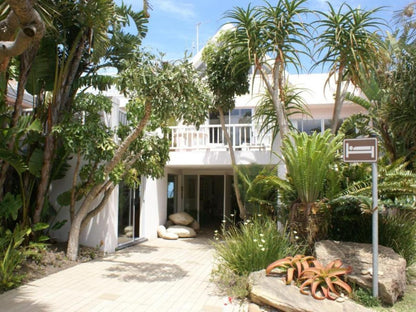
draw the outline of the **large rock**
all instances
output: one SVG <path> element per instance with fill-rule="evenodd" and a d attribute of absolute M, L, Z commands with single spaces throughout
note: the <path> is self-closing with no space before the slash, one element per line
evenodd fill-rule
<path fill-rule="evenodd" d="M 344 264 L 352 267 L 352 273 L 347 276 L 347 280 L 360 286 L 368 289 L 372 289 L 372 245 L 368 244 L 345 242 L 339 242 L 326 240 L 315 243 L 315 253 L 316 257 L 321 263 L 325 264 L 330 261 L 336 259 L 341 259 Z M 404 295 L 406 284 L 406 260 L 389 248 L 379 245 L 378 268 L 378 280 L 379 296 L 383 303 L 392 305 L 396 302 L 398 298 Z"/>
<path fill-rule="evenodd" d="M 171 226 L 167 229 L 167 233 L 172 233 L 178 235 L 178 237 L 183 238 L 187 238 L 196 237 L 196 233 L 195 230 L 189 227 L 180 225 L 173 225 L 175 226 Z"/>
<path fill-rule="evenodd" d="M 194 218 L 187 213 L 185 212 L 180 212 L 172 214 L 168 217 L 174 224 L 179 225 L 186 225 L 184 226 L 191 224 L 194 220 Z"/>
<path fill-rule="evenodd" d="M 339 302 L 327 299 L 323 300 L 316 300 L 311 296 L 304 295 L 300 293 L 299 288 L 294 285 L 286 285 L 281 277 L 271 276 L 266 276 L 264 270 L 249 274 L 249 279 L 250 299 L 255 303 L 262 305 L 268 305 L 278 309 L 284 312 L 370 312 L 372 311 L 356 303 L 349 299 Z"/>

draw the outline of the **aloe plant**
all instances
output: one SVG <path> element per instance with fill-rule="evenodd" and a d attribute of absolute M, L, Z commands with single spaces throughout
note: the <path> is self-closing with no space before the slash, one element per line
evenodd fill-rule
<path fill-rule="evenodd" d="M 310 294 L 304 289 L 309 286 L 311 295 L 316 299 L 321 300 L 327 298 L 333 300 L 340 296 L 337 287 L 343 289 L 349 294 L 353 291 L 351 288 L 346 282 L 341 279 L 342 276 L 348 274 L 352 271 L 352 267 L 342 267 L 343 264 L 341 260 L 337 259 L 324 266 L 318 261 L 314 259 L 313 266 L 304 269 L 299 278 L 299 280 L 303 282 L 300 287 L 300 292 L 306 295 Z M 320 290 L 324 296 L 318 296 L 316 292 Z"/>
<path fill-rule="evenodd" d="M 277 260 L 269 265 L 266 269 L 266 275 L 270 275 L 274 269 L 278 268 L 283 271 L 286 271 L 286 284 L 291 284 L 295 275 L 297 279 L 301 276 L 305 269 L 308 269 L 315 257 L 309 256 L 305 256 L 299 254 L 293 257 L 289 256 L 282 259 Z"/>

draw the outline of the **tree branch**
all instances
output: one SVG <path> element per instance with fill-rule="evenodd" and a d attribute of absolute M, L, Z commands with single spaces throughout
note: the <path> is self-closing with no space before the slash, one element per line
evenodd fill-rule
<path fill-rule="evenodd" d="M 102 199 L 98 205 L 86 215 L 81 224 L 81 232 L 85 227 L 88 223 L 89 223 L 91 219 L 97 215 L 102 211 L 106 204 L 115 187 L 115 185 L 112 181 L 108 181 L 106 184 L 107 188 L 104 192 L 104 195 Z"/>
<path fill-rule="evenodd" d="M 42 38 L 45 31 L 45 26 L 38 12 L 34 9 L 32 1 L 26 0 L 6 0 L 12 10 L 5 19 L 0 22 L 1 27 L 0 40 L 0 72 L 5 71 L 7 68 L 10 57 L 17 56 L 21 54 L 29 48 L 33 42 L 38 41 Z"/>

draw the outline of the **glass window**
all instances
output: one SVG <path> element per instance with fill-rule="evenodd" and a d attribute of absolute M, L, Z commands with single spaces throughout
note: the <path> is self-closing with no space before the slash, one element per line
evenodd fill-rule
<path fill-rule="evenodd" d="M 302 126 L 302 131 L 308 133 L 308 134 L 312 134 L 314 132 L 320 133 L 322 131 L 321 126 L 321 120 L 303 120 L 302 122 L 303 128 Z"/>

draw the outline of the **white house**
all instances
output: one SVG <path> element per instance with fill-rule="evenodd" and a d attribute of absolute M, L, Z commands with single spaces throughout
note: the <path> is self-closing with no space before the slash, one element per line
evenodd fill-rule
<path fill-rule="evenodd" d="M 157 227 L 165 223 L 169 214 L 180 211 L 187 211 L 198 220 L 202 227 L 219 227 L 221 221 L 232 213 L 234 208 L 232 183 L 233 175 L 229 152 L 217 116 L 212 113 L 210 117 L 198 130 L 194 127 L 179 125 L 171 128 L 172 132 L 170 159 L 166 165 L 164 177 L 158 180 L 143 177 L 140 187 L 136 190 L 121 185 L 115 189 L 105 209 L 93 219 L 81 235 L 81 243 L 90 246 L 101 246 L 107 252 L 113 252 L 116 248 L 138 241 L 157 237 Z M 227 114 L 227 127 L 232 139 L 238 165 L 258 164 L 263 165 L 278 164 L 278 158 L 273 152 L 279 153 L 279 142 L 272 142 L 270 135 L 261 136 L 258 132 L 258 127 L 252 118 L 263 90 L 259 77 L 254 77 L 250 94 L 237 97 L 235 109 Z M 327 74 L 306 74 L 302 75 L 288 75 L 289 83 L 303 90 L 301 94 L 313 117 L 298 115 L 291 121 L 299 130 L 308 132 L 321 131 L 330 127 L 335 91 L 335 83 L 326 84 Z M 113 114 L 105 117 L 108 123 L 116 127 L 125 117 L 123 109 L 127 100 L 113 90 L 108 93 L 114 104 Z M 362 110 L 352 103 L 345 103 L 341 113 L 340 119 Z M 54 233 L 56 238 L 66 241 L 70 225 L 66 224 L 60 231 Z M 62 192 L 65 181 L 53 185 L 51 200 L 56 200 L 56 196 Z M 200 64 L 197 57 L 194 65 Z M 60 214 L 61 219 L 68 217 Z"/>

